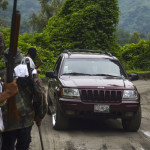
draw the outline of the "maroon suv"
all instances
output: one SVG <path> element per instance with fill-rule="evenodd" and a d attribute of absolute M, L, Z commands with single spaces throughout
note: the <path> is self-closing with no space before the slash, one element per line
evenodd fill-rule
<path fill-rule="evenodd" d="M 118 59 L 109 53 L 101 51 L 84 50 L 84 52 L 78 51 L 77 52 L 67 51 L 61 54 L 58 59 L 54 67 L 53 71 L 48 71 L 45 75 L 51 79 L 49 79 L 47 99 L 48 101 L 48 113 L 52 115 L 52 124 L 55 129 L 64 129 L 68 127 L 69 122 L 69 118 L 73 117 L 102 118 L 114 118 L 112 119 L 121 118 L 122 120 L 122 124 L 123 128 L 127 131 L 136 131 L 139 129 L 141 122 L 141 117 L 140 96 L 136 88 L 131 81 L 138 79 L 138 75 L 132 74 L 129 78 Z"/>

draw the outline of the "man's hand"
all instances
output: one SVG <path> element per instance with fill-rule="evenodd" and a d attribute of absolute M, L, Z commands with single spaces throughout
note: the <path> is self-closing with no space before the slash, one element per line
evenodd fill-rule
<path fill-rule="evenodd" d="M 4 89 L 6 93 L 7 93 L 9 97 L 15 96 L 18 92 L 18 87 L 16 83 L 16 80 L 14 80 L 10 83 L 4 83 Z"/>
<path fill-rule="evenodd" d="M 37 68 L 39 69 L 36 69 L 39 74 L 41 71 L 41 69 Z"/>

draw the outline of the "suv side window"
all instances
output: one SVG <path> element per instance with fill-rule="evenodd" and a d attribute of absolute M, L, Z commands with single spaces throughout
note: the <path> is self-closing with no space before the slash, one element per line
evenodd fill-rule
<path fill-rule="evenodd" d="M 62 59 L 62 57 L 60 56 L 57 61 L 54 67 L 54 75 L 58 75 L 58 73 Z"/>

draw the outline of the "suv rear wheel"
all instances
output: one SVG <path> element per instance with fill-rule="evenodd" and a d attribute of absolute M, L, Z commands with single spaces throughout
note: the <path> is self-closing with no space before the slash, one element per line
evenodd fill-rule
<path fill-rule="evenodd" d="M 141 122 L 141 106 L 140 106 L 138 111 L 133 117 L 129 119 L 130 118 L 126 119 L 128 118 L 122 118 L 122 125 L 124 130 L 127 131 L 131 132 L 135 132 L 139 129 Z"/>
<path fill-rule="evenodd" d="M 63 113 L 60 109 L 60 108 L 57 103 L 56 106 L 53 106 L 54 113 L 53 111 L 52 116 L 52 124 L 54 129 L 59 130 L 63 130 L 68 128 L 69 124 L 69 120 L 68 119 Z"/>

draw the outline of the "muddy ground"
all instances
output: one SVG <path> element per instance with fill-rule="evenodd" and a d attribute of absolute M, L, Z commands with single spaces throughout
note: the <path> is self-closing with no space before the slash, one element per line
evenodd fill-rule
<path fill-rule="evenodd" d="M 134 81 L 134 83 L 139 91 L 141 95 L 142 117 L 142 121 L 141 126 L 138 132 L 130 133 L 131 132 L 126 132 L 122 129 L 121 120 L 109 120 L 105 121 L 89 120 L 84 120 L 78 119 L 74 120 L 71 122 L 72 126 L 72 128 L 68 130 L 64 131 L 57 131 L 52 128 L 51 120 L 51 116 L 48 115 L 47 114 L 42 123 L 41 129 L 43 138 L 44 150 L 150 150 L 150 80 L 137 80 L 139 81 Z M 33 127 L 32 134 L 32 142 L 30 148 L 30 150 L 42 150 L 40 143 L 40 140 L 37 128 L 35 124 Z"/>

